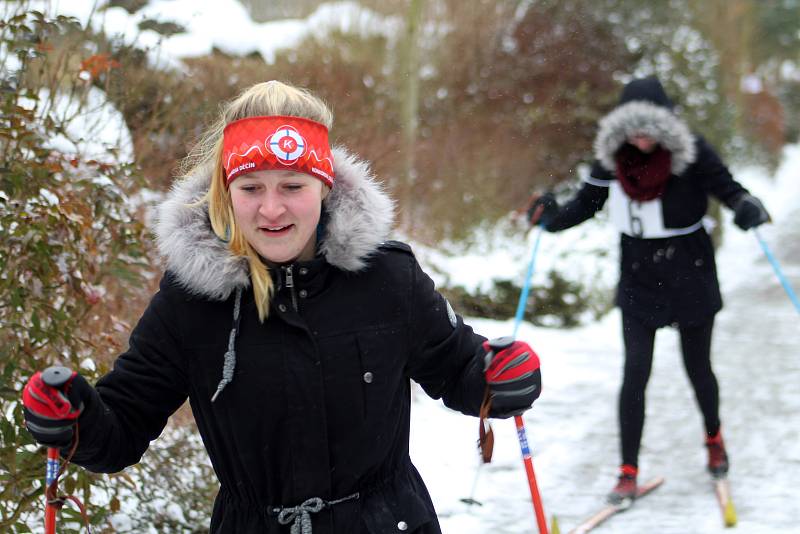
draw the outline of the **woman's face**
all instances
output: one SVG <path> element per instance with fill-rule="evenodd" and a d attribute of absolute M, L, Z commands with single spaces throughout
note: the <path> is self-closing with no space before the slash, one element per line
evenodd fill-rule
<path fill-rule="evenodd" d="M 658 143 L 655 140 L 648 136 L 642 135 L 634 135 L 628 138 L 628 143 L 634 146 L 639 150 L 644 153 L 652 153 Z"/>
<path fill-rule="evenodd" d="M 320 219 L 324 187 L 322 182 L 308 175 L 291 171 L 267 170 L 253 172 L 237 178 L 229 185 L 235 221 L 250 245 L 268 262 L 278 264 L 299 260 L 309 260 L 314 257 L 316 244 L 316 229 Z"/>

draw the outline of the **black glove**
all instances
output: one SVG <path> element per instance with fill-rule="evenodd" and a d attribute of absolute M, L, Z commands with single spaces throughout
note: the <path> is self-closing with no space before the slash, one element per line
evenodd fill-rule
<path fill-rule="evenodd" d="M 541 381 L 540 362 L 538 356 L 528 344 L 522 341 L 516 341 L 511 337 L 501 337 L 483 343 L 482 347 L 486 352 L 484 359 L 484 372 L 486 381 L 492 393 L 492 408 L 490 412 L 491 417 L 505 418 L 521 414 L 531 406 L 541 393 Z"/>
<path fill-rule="evenodd" d="M 555 195 L 550 192 L 544 194 L 532 196 L 529 207 L 527 211 L 527 218 L 531 225 L 542 224 L 546 226 L 558 213 L 559 207 Z"/>
<path fill-rule="evenodd" d="M 23 393 L 24 416 L 27 428 L 37 442 L 48 447 L 64 448 L 71 445 L 74 433 L 73 428 L 87 402 L 91 402 L 97 393 L 82 376 L 63 367 L 51 367 L 42 372 L 36 372 L 24 386 Z"/>
<path fill-rule="evenodd" d="M 759 199 L 747 193 L 743 193 L 736 201 L 733 208 L 735 213 L 734 219 L 734 223 L 743 230 L 747 230 L 760 225 L 771 220 L 770 216 Z"/>

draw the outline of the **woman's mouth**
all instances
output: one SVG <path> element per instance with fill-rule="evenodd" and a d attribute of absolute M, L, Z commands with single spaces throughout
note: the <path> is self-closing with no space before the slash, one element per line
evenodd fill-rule
<path fill-rule="evenodd" d="M 275 226 L 263 226 L 258 229 L 264 234 L 270 236 L 276 236 L 274 237 L 285 235 L 294 226 L 290 224 L 291 225 Z"/>

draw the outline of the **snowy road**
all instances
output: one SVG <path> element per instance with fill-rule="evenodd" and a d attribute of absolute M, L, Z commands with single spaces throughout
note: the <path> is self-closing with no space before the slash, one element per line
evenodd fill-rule
<path fill-rule="evenodd" d="M 735 532 L 760 534 L 800 532 L 800 508 L 797 485 L 800 475 L 800 317 L 782 289 L 752 234 L 746 234 L 727 224 L 727 240 L 719 252 L 718 263 L 725 307 L 717 317 L 712 356 L 721 391 L 721 418 L 731 460 L 731 484 L 740 522 Z M 548 518 L 555 513 L 564 534 L 596 510 L 615 481 L 618 458 L 616 407 L 622 360 L 619 314 L 615 311 L 596 324 L 572 330 L 546 329 L 523 324 L 518 337 L 530 341 L 542 358 L 544 391 L 535 408 L 525 416 L 538 481 Z M 664 475 L 667 483 L 629 511 L 597 529 L 597 533 L 726 533 L 705 468 L 702 421 L 681 362 L 677 331 L 662 328 L 657 337 L 653 371 L 647 392 L 647 416 L 640 459 L 641 479 Z M 431 491 L 445 534 L 537 533 L 513 421 L 495 422 L 495 460 L 481 472 L 475 496 L 484 505 L 470 510 L 458 500 L 469 495 L 475 473 L 477 420 L 455 414 L 417 391 L 412 418 L 412 456 Z M 796 291 L 800 290 L 800 201 L 797 208 L 782 207 L 780 222 L 762 230 Z M 507 335 L 513 324 L 478 319 L 469 322 L 484 335 Z"/>

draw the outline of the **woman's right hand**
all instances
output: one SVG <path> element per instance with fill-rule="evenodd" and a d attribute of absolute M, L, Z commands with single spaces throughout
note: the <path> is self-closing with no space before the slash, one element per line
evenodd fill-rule
<path fill-rule="evenodd" d="M 93 389 L 81 375 L 64 367 L 51 367 L 42 372 L 36 372 L 24 386 L 23 393 L 24 416 L 27 428 L 37 442 L 45 446 L 62 448 L 71 445 L 74 432 L 73 428 L 84 407 L 84 401 L 92 398 Z"/>
<path fill-rule="evenodd" d="M 545 224 L 557 214 L 558 210 L 558 206 L 554 193 L 547 192 L 543 194 L 534 193 L 529 200 L 529 206 L 527 210 L 527 218 L 532 227 L 540 223 Z"/>

